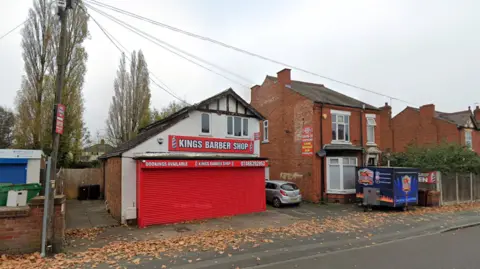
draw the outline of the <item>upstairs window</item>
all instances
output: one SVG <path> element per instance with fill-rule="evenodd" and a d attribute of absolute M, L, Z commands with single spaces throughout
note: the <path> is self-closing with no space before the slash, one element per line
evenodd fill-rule
<path fill-rule="evenodd" d="M 264 142 L 268 142 L 268 120 L 265 120 L 263 123 L 263 140 Z"/>
<path fill-rule="evenodd" d="M 375 114 L 368 114 L 366 115 L 367 127 L 367 144 L 375 144 L 375 129 L 376 123 L 375 118 Z"/>
<path fill-rule="evenodd" d="M 206 113 L 202 113 L 201 116 L 201 133 L 204 134 L 209 134 L 211 133 L 210 124 L 210 114 Z"/>
<path fill-rule="evenodd" d="M 473 146 L 472 139 L 472 134 L 471 130 L 465 130 L 465 146 L 470 149 L 472 149 L 472 144 Z"/>
<path fill-rule="evenodd" d="M 249 133 L 248 126 L 248 120 L 249 119 L 240 117 L 232 116 L 228 116 L 227 119 L 227 135 L 229 136 L 242 137 L 248 137 Z"/>
<path fill-rule="evenodd" d="M 350 113 L 348 112 L 340 111 L 336 111 L 332 110 L 331 112 L 332 118 L 332 142 L 340 142 L 340 143 L 344 142 L 348 143 L 350 140 L 350 134 L 349 123 Z"/>

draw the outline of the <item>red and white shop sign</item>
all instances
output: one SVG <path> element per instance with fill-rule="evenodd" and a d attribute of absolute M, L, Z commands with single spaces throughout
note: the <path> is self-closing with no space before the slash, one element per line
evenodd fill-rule
<path fill-rule="evenodd" d="M 239 167 L 268 167 L 268 161 L 264 160 L 144 160 L 140 162 L 141 168 L 145 169 L 164 168 L 216 168 Z"/>
<path fill-rule="evenodd" d="M 176 135 L 169 135 L 168 140 L 168 147 L 169 151 L 197 152 L 231 153 L 252 154 L 254 153 L 254 142 L 251 140 L 246 140 L 224 139 L 204 137 L 178 136 Z"/>
<path fill-rule="evenodd" d="M 65 106 L 62 104 L 57 104 L 56 117 L 55 132 L 58 134 L 63 134 L 64 125 L 65 111 Z"/>

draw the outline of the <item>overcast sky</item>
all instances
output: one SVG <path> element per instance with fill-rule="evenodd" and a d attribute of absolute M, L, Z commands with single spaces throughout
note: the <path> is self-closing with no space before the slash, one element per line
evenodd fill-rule
<path fill-rule="evenodd" d="M 405 100 L 417 105 L 435 103 L 437 110 L 446 112 L 464 110 L 480 101 L 480 15 L 480 1 L 457 0 L 423 1 L 407 0 L 373 1 L 365 0 L 337 1 L 327 0 L 307 1 L 253 0 L 232 1 L 222 0 L 102 0 L 100 1 L 182 29 L 212 38 L 283 62 Z M 132 33 L 91 10 L 91 14 L 129 50 L 143 50 L 151 71 L 179 96 L 193 103 L 231 87 L 249 102 L 250 96 L 249 89 L 199 67 Z M 86 81 L 83 91 L 85 102 L 84 120 L 93 135 L 99 129 L 103 134 L 109 105 L 113 92 L 113 82 L 121 54 L 91 20 L 89 26 L 91 37 L 85 44 L 89 55 Z M 160 39 L 225 68 L 248 79 L 247 85 L 261 84 L 267 74 L 274 75 L 283 67 L 131 18 L 111 12 L 111 13 Z M 0 41 L 0 104 L 13 108 L 16 92 L 20 86 L 23 67 L 20 44 L 21 37 L 20 29 Z M 0 12 L 0 36 L 25 20 L 33 0 L 2 1 Z M 376 106 L 382 106 L 389 99 L 293 70 L 292 79 L 323 83 L 328 87 Z M 174 99 L 152 83 L 152 106 L 159 108 Z M 393 100 L 394 113 L 401 111 L 407 104 Z"/>

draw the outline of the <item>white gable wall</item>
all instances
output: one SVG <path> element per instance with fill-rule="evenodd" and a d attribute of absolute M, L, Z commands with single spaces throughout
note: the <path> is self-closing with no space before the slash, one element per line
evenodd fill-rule
<path fill-rule="evenodd" d="M 152 137 L 138 146 L 127 151 L 122 154 L 122 223 L 125 222 L 127 207 L 136 207 L 136 162 L 131 158 L 137 155 L 149 152 L 164 153 L 168 152 L 168 135 L 196 136 L 202 136 L 216 138 L 220 138 L 254 140 L 254 132 L 260 132 L 259 120 L 256 118 L 248 118 L 248 123 L 249 138 L 232 137 L 227 135 L 227 115 L 211 113 L 211 124 L 210 122 L 211 135 L 201 135 L 201 114 L 205 112 L 195 111 L 191 111 L 187 117 L 166 130 Z M 254 155 L 244 154 L 224 153 L 221 155 L 232 156 L 237 156 L 260 157 L 260 141 L 254 141 Z M 216 109 L 216 101 L 210 105 L 210 109 Z M 244 113 L 244 108 L 239 103 L 239 112 Z M 159 138 L 163 138 L 163 145 L 158 143 Z M 223 98 L 223 104 L 226 104 L 226 100 Z M 235 109 L 235 103 L 232 108 Z M 203 153 L 195 153 L 200 155 Z"/>

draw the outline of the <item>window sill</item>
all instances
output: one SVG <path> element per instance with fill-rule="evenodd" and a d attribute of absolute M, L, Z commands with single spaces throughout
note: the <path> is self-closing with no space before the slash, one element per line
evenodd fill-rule
<path fill-rule="evenodd" d="M 227 135 L 226 138 L 233 139 L 249 140 L 250 140 L 250 137 L 246 136 L 237 136 Z"/>
<path fill-rule="evenodd" d="M 327 194 L 355 194 L 356 192 L 357 191 L 353 189 L 351 190 L 327 190 Z"/>
<path fill-rule="evenodd" d="M 211 134 L 202 133 L 200 134 L 199 135 L 199 136 L 206 137 L 213 137 L 213 135 Z"/>
<path fill-rule="evenodd" d="M 367 142 L 366 145 L 369 146 L 377 146 L 377 144 L 373 142 Z"/>
<path fill-rule="evenodd" d="M 267 140 L 265 140 L 260 142 L 263 144 L 266 144 L 270 142 Z"/>
<path fill-rule="evenodd" d="M 331 144 L 341 144 L 352 145 L 352 143 L 348 141 L 338 141 L 332 140 Z"/>

